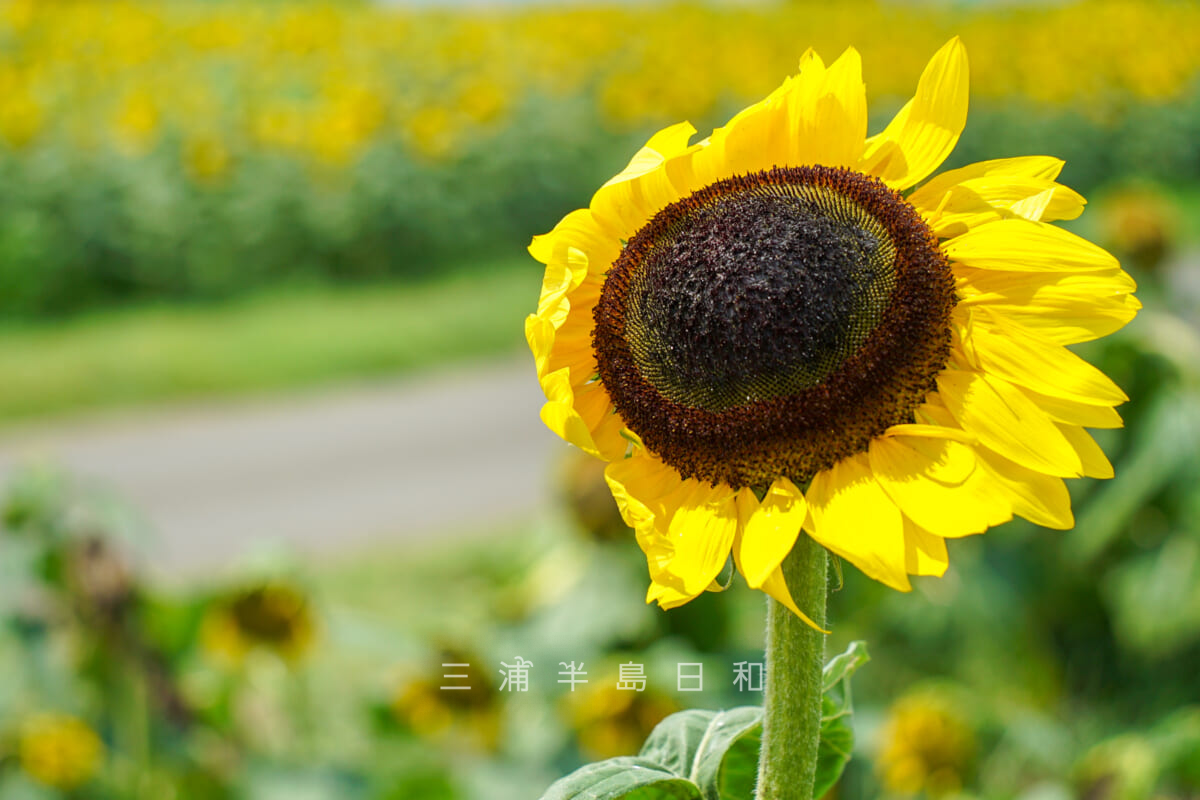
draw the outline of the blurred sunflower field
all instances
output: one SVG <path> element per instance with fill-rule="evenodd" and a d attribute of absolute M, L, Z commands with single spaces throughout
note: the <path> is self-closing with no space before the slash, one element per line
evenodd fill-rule
<path fill-rule="evenodd" d="M 1045 7 L 922 7 L 858 2 L 754 6 L 540 7 L 410 10 L 356 3 L 42 3 L 27 0 L 3 5 L 0 35 L 0 313 L 33 317 L 146 298 L 213 298 L 285 281 L 407 278 L 521 249 L 532 231 L 546 229 L 653 127 L 688 118 L 701 130 L 774 87 L 808 45 L 832 54 L 853 43 L 862 53 L 871 96 L 897 107 L 924 55 L 954 33 L 970 44 L 972 62 L 972 125 L 954 157 L 964 163 L 980 153 L 1053 152 L 1068 160 L 1065 180 L 1085 192 L 1125 174 L 1179 181 L 1200 176 L 1197 69 L 1200 64 L 1200 9 L 1191 3 L 1099 1 Z"/>
<path fill-rule="evenodd" d="M 750 3 L 446 7 L 337 2 L 5 2 L 0 5 L 0 420 L 69 414 L 88 408 L 417 371 L 431 363 L 489 357 L 520 345 L 520 320 L 536 301 L 539 267 L 521 251 L 623 165 L 654 129 L 686 118 L 703 131 L 775 88 L 809 46 L 833 55 L 852 45 L 862 53 L 874 128 L 905 100 L 929 53 L 957 34 L 971 53 L 971 109 L 966 131 L 947 166 L 1012 155 L 1052 153 L 1068 162 L 1062 180 L 1094 201 L 1074 227 L 1113 251 L 1137 280 L 1145 310 L 1125 332 L 1080 349 L 1128 392 L 1124 430 L 1098 432 L 1118 477 L 1071 486 L 1077 527 L 1057 533 L 1016 521 L 987 537 L 954 542 L 952 571 L 899 596 L 849 570 L 830 602 L 831 654 L 866 639 L 874 659 L 854 673 L 854 757 L 829 798 L 1020 798 L 1024 800 L 1193 800 L 1200 797 L 1200 263 L 1200 3 L 1118 0 L 1053 3 Z M 764 608 L 749 590 L 706 596 L 670 613 L 643 605 L 645 564 L 593 461 L 564 456 L 542 513 L 453 540 L 311 563 L 275 558 L 193 582 L 160 582 L 146 563 L 146 520 L 104 487 L 45 469 L 18 473 L 0 499 L 0 800 L 531 800 L 582 762 L 634 753 L 660 720 L 685 708 L 727 709 L 762 701 L 727 678 L 733 665 L 761 661 Z M 543 671 L 527 692 L 504 691 L 501 671 L 518 653 Z M 712 678 L 697 694 L 679 690 L 677 664 L 701 664 Z M 553 677 L 563 656 L 586 663 L 589 683 L 569 688 Z M 650 677 L 644 693 L 616 689 L 633 661 Z M 470 691 L 443 691 L 451 664 Z M 340 343 L 317 341 L 336 326 Z"/>

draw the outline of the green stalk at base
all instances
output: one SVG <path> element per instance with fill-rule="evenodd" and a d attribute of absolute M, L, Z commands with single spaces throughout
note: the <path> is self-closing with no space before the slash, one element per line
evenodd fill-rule
<path fill-rule="evenodd" d="M 758 777 L 757 800 L 812 800 L 819 744 L 825 635 L 813 629 L 774 599 L 769 599 L 766 639 L 766 677 L 763 734 Z M 827 589 L 827 555 L 825 550 L 802 531 L 783 565 L 784 576 L 796 605 L 818 625 L 824 627 Z"/>

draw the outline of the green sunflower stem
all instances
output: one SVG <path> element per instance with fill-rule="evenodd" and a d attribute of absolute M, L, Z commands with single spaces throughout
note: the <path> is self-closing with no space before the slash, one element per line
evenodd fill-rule
<path fill-rule="evenodd" d="M 822 672 L 824 663 L 825 635 L 813 629 L 781 603 L 769 598 L 766 638 L 766 676 L 763 735 L 757 786 L 757 800 L 812 800 L 817 763 L 822 699 Z M 827 554 L 823 548 L 802 532 L 783 566 L 784 576 L 797 607 L 824 628 L 827 590 Z"/>

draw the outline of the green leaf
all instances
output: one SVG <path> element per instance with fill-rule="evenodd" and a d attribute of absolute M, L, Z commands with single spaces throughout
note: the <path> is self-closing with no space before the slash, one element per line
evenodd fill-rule
<path fill-rule="evenodd" d="M 702 789 L 706 800 L 753 800 L 757 775 L 762 736 L 762 707 L 741 707 L 715 715 L 704 743 L 698 751 L 695 759 L 692 776 Z"/>
<path fill-rule="evenodd" d="M 849 679 L 858 668 L 870 660 L 865 641 L 856 641 L 851 644 L 846 651 L 830 660 L 823 669 L 822 680 L 822 690 L 826 695 L 840 686 L 844 687 L 848 699 Z"/>
<path fill-rule="evenodd" d="M 829 662 L 823 670 L 823 691 L 821 728 L 814 798 L 820 798 L 837 783 L 852 755 L 854 744 L 854 736 L 850 721 L 853 712 L 850 679 L 856 670 L 869 660 L 865 642 L 853 642 L 846 651 Z"/>
<path fill-rule="evenodd" d="M 639 757 L 657 764 L 681 777 L 691 777 L 697 753 L 708 734 L 709 727 L 719 712 L 704 710 L 688 710 L 670 715 L 661 721 L 650 734 L 639 753 Z"/>
<path fill-rule="evenodd" d="M 705 800 L 750 800 L 753 796 L 761 738 L 762 708 L 747 706 L 721 712 L 692 710 L 671 715 L 657 726 L 643 746 L 640 757 L 660 764 L 680 776 L 687 777 L 700 786 Z"/>
<path fill-rule="evenodd" d="M 553 784 L 542 797 L 542 800 L 704 800 L 700 791 L 691 781 L 680 777 L 652 761 L 638 757 L 621 757 L 588 765 Z"/>

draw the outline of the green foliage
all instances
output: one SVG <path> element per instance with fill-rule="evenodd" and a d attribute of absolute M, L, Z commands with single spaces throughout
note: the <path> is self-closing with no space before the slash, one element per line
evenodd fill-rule
<path fill-rule="evenodd" d="M 690 710 L 671 715 L 652 731 L 637 758 L 617 758 L 589 765 L 556 782 L 543 796 L 543 800 L 570 800 L 581 797 L 590 800 L 667 800 L 671 798 L 696 798 L 700 800 L 754 800 L 762 733 L 762 708 L 746 706 L 724 711 Z M 864 642 L 854 642 L 846 652 L 834 658 L 824 667 L 820 750 L 815 798 L 820 798 L 836 784 L 852 754 L 854 738 L 849 722 L 853 712 L 849 678 L 869 659 Z"/>
<path fill-rule="evenodd" d="M 485 260 L 416 285 L 277 290 L 210 306 L 148 307 L 99 312 L 71 320 L 10 325 L 0 328 L 0 370 L 7 390 L 0 394 L 0 420 L 51 416 L 93 408 L 149 404 L 207 396 L 225 396 L 398 373 L 448 360 L 515 351 L 521 344 L 520 320 L 536 300 L 538 272 L 533 261 L 517 257 Z"/>
<path fill-rule="evenodd" d="M 869 658 L 865 642 L 853 642 L 847 650 L 830 661 L 823 669 L 821 734 L 818 752 L 818 765 L 813 797 L 820 798 L 837 783 L 851 758 L 854 745 L 854 733 L 850 724 L 853 708 L 850 678 Z"/>

